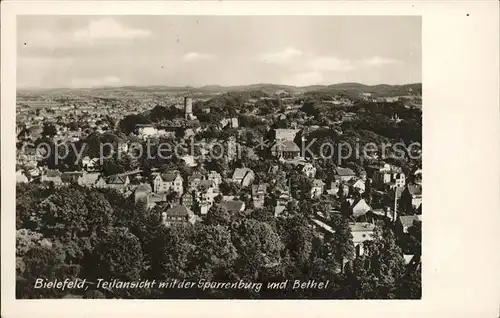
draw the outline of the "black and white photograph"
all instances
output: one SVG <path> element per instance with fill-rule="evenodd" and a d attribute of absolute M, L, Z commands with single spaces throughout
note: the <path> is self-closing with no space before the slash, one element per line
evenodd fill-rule
<path fill-rule="evenodd" d="M 417 16 L 139 16 L 38 15 L 17 17 L 16 124 L 16 299 L 75 298 L 96 299 L 420 299 L 422 295 L 422 177 L 422 111 L 422 18 Z"/>

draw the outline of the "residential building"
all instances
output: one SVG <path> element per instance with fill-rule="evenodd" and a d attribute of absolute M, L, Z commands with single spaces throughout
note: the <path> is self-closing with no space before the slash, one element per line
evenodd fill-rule
<path fill-rule="evenodd" d="M 337 167 L 335 170 L 335 174 L 336 180 L 342 181 L 343 182 L 347 182 L 356 177 L 356 175 L 354 171 L 352 169 L 348 168 L 341 167 Z"/>
<path fill-rule="evenodd" d="M 28 183 L 29 181 L 28 177 L 25 174 L 23 170 L 17 170 L 16 173 L 16 183 Z"/>
<path fill-rule="evenodd" d="M 176 192 L 180 195 L 184 194 L 183 193 L 183 179 L 178 171 L 174 171 L 170 172 L 157 174 L 153 182 L 154 188 L 154 192 L 159 193 L 163 193 L 171 191 Z"/>
<path fill-rule="evenodd" d="M 137 133 L 141 138 L 146 139 L 150 138 L 151 137 L 157 136 L 159 132 L 158 131 L 154 124 L 138 124 L 137 126 L 136 124 L 136 129 Z"/>
<path fill-rule="evenodd" d="M 218 172 L 214 171 L 210 171 L 207 176 L 207 179 L 213 181 L 216 187 L 220 187 L 219 186 L 222 182 L 222 177 Z"/>
<path fill-rule="evenodd" d="M 421 222 L 422 220 L 422 216 L 420 215 L 408 215 L 404 216 L 400 216 L 397 218 L 396 225 L 397 230 L 401 233 L 408 233 L 408 229 L 413 226 L 416 222 Z"/>
<path fill-rule="evenodd" d="M 195 209 L 194 208 L 195 197 L 191 191 L 188 191 L 184 193 L 181 198 L 181 204 L 191 210 Z"/>
<path fill-rule="evenodd" d="M 319 197 L 324 193 L 324 189 L 325 183 L 320 179 L 315 179 L 313 182 L 311 190 L 311 198 L 315 198 Z"/>
<path fill-rule="evenodd" d="M 266 194 L 267 194 L 267 184 L 261 184 L 257 185 L 252 185 L 252 196 L 253 204 L 255 208 L 261 208 L 264 206 Z"/>
<path fill-rule="evenodd" d="M 130 183 L 130 178 L 126 175 L 120 174 L 116 174 L 118 175 L 114 175 L 107 177 L 100 176 L 96 181 L 94 184 L 95 187 L 100 188 L 107 188 L 114 189 L 118 191 L 122 192 L 126 191 Z"/>
<path fill-rule="evenodd" d="M 187 177 L 188 187 L 186 187 L 190 190 L 195 190 L 204 178 L 200 173 L 193 173 L 192 175 Z"/>
<path fill-rule="evenodd" d="M 347 197 L 349 193 L 349 185 L 346 183 L 344 183 L 339 180 L 334 180 L 336 181 L 332 181 L 330 185 L 330 190 L 327 191 L 328 194 L 337 195 L 339 195 L 339 189 L 342 188 L 344 197 Z"/>
<path fill-rule="evenodd" d="M 372 209 L 364 199 L 346 199 L 349 203 L 353 213 L 353 216 L 358 216 L 366 214 L 368 211 L 372 210 Z"/>
<path fill-rule="evenodd" d="M 284 140 L 293 141 L 300 130 L 298 129 L 275 129 L 274 132 L 274 139 L 277 140 Z"/>
<path fill-rule="evenodd" d="M 215 199 L 219 194 L 218 188 L 216 188 L 214 182 L 210 180 L 202 180 L 195 191 L 196 193 L 196 198 L 200 204 L 201 205 L 208 205 L 211 207 L 213 204 Z"/>
<path fill-rule="evenodd" d="M 100 176 L 100 173 L 91 173 L 83 172 L 79 179 L 78 180 L 78 184 L 82 186 L 91 187 L 95 186 Z"/>
<path fill-rule="evenodd" d="M 300 156 L 300 148 L 294 141 L 286 140 L 276 140 L 271 146 L 270 151 L 271 149 L 271 155 L 276 158 L 292 159 L 296 158 Z"/>
<path fill-rule="evenodd" d="M 91 158 L 87 156 L 85 156 L 82 160 L 82 166 L 86 171 L 91 172 L 98 171 L 100 166 L 99 162 L 99 158 Z"/>
<path fill-rule="evenodd" d="M 353 245 L 354 243 L 356 257 L 362 256 L 364 253 L 364 244 L 365 242 L 373 239 L 373 237 L 375 226 L 374 224 L 366 222 L 356 222 L 350 224 L 352 236 L 353 236 Z"/>
<path fill-rule="evenodd" d="M 134 201 L 136 204 L 140 202 L 144 202 L 146 206 L 149 206 L 151 202 L 150 199 L 151 199 L 152 189 L 150 185 L 146 183 L 143 183 L 136 187 L 134 193 Z"/>
<path fill-rule="evenodd" d="M 247 168 L 236 168 L 233 174 L 232 178 L 232 182 L 233 182 L 243 187 L 249 186 L 253 181 L 255 177 L 254 173 L 251 169 Z"/>
<path fill-rule="evenodd" d="M 162 217 L 163 223 L 166 226 L 182 225 L 195 224 L 198 219 L 192 211 L 186 207 L 178 204 L 175 204 L 170 206 L 162 213 Z"/>
<path fill-rule="evenodd" d="M 295 159 L 293 160 L 286 160 L 285 162 L 294 166 L 297 171 L 299 171 L 305 175 L 310 178 L 314 178 L 316 174 L 316 170 L 317 170 L 311 163 L 306 161 L 302 159 Z"/>
<path fill-rule="evenodd" d="M 61 174 L 62 173 L 57 170 L 48 170 L 44 172 L 41 177 L 41 182 L 51 182 L 55 185 L 57 186 L 62 184 Z"/>
<path fill-rule="evenodd" d="M 401 194 L 401 205 L 406 206 L 410 206 L 410 203 L 413 208 L 413 209 L 417 209 L 421 206 L 422 202 L 422 189 L 421 185 L 417 184 L 408 184 L 406 186 Z"/>
<path fill-rule="evenodd" d="M 348 187 L 357 191 L 361 194 L 365 192 L 365 181 L 361 179 L 359 179 L 353 178 L 347 182 Z"/>
<path fill-rule="evenodd" d="M 228 212 L 235 212 L 244 211 L 245 209 L 245 204 L 243 201 L 235 200 L 228 200 L 230 201 L 225 201 L 222 203 Z"/>

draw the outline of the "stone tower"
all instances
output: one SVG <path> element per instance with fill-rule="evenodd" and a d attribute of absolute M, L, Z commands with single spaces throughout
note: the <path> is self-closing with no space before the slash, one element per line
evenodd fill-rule
<path fill-rule="evenodd" d="M 185 97 L 184 100 L 184 111 L 185 119 L 188 120 L 192 119 L 193 118 L 192 109 L 192 98 L 190 97 Z"/>

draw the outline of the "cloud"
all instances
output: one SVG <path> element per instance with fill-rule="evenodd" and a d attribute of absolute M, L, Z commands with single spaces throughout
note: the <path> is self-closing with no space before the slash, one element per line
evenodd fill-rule
<path fill-rule="evenodd" d="M 295 48 L 291 47 L 288 47 L 281 51 L 268 53 L 261 55 L 260 60 L 265 63 L 284 64 L 288 63 L 299 57 L 303 56 L 303 52 Z"/>
<path fill-rule="evenodd" d="M 147 37 L 152 33 L 148 30 L 138 29 L 127 27 L 119 23 L 115 20 L 111 18 L 100 18 L 102 19 L 91 20 L 85 27 L 73 30 L 52 30 L 45 28 L 32 29 L 28 32 L 24 32 L 18 36 L 18 47 L 21 51 L 35 48 L 52 50 L 57 49 L 67 49 L 89 47 L 98 44 L 105 44 L 109 41 L 117 40 L 121 41 Z"/>
<path fill-rule="evenodd" d="M 359 64 L 363 66 L 381 66 L 395 64 L 399 64 L 402 62 L 400 61 L 395 59 L 376 56 L 375 57 L 367 58 L 363 59 L 359 61 Z"/>
<path fill-rule="evenodd" d="M 107 77 L 89 78 L 76 78 L 71 81 L 71 87 L 76 88 L 90 88 L 94 87 L 111 86 L 117 85 L 121 83 L 120 78 L 115 76 L 105 76 Z"/>
<path fill-rule="evenodd" d="M 183 61 L 188 62 L 198 61 L 201 60 L 205 60 L 213 58 L 213 55 L 204 53 L 194 52 L 190 52 L 185 54 L 184 54 L 183 58 L 182 56 Z"/>
<path fill-rule="evenodd" d="M 130 28 L 122 25 L 112 18 L 103 18 L 96 20 L 91 20 L 87 26 L 83 28 L 75 30 L 72 35 L 75 40 L 81 42 L 90 42 L 102 40 L 117 39 L 132 39 L 146 37 L 152 33 L 148 30 Z"/>

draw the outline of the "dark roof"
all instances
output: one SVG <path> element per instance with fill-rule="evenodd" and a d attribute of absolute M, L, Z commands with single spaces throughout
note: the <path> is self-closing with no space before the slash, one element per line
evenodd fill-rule
<path fill-rule="evenodd" d="M 248 173 L 252 172 L 252 170 L 247 168 L 236 168 L 233 174 L 232 179 L 243 179 Z"/>
<path fill-rule="evenodd" d="M 62 173 L 57 170 L 48 170 L 46 174 L 46 177 L 54 178 L 56 177 L 60 177 Z"/>
<path fill-rule="evenodd" d="M 276 151 L 281 151 L 296 152 L 300 152 L 300 148 L 295 142 L 287 140 L 278 140 L 271 146 L 271 150 Z"/>
<path fill-rule="evenodd" d="M 151 192 L 152 190 L 151 186 L 149 184 L 145 183 L 141 184 L 135 189 L 136 194 L 138 192 Z"/>
<path fill-rule="evenodd" d="M 214 186 L 215 184 L 216 183 L 212 180 L 201 180 L 199 186 L 199 187 L 204 188 L 209 188 Z"/>
<path fill-rule="evenodd" d="M 176 178 L 178 174 L 175 172 L 170 172 L 166 173 L 160 174 L 160 178 L 161 177 L 163 181 L 170 182 L 174 181 Z"/>
<path fill-rule="evenodd" d="M 410 194 L 413 195 L 422 195 L 422 187 L 420 185 L 416 184 L 408 184 L 407 188 Z"/>
<path fill-rule="evenodd" d="M 409 215 L 405 216 L 400 216 L 400 220 L 403 226 L 405 227 L 409 227 L 413 226 L 414 222 L 417 221 L 421 221 L 421 217 L 418 215 Z"/>
<path fill-rule="evenodd" d="M 127 176 L 119 175 L 113 175 L 107 178 L 107 184 L 124 184 L 126 181 Z"/>
<path fill-rule="evenodd" d="M 231 200 L 223 203 L 227 211 L 232 212 L 240 211 L 243 207 L 244 206 L 244 202 L 235 200 Z"/>
<path fill-rule="evenodd" d="M 182 205 L 178 205 L 178 204 L 169 208 L 166 212 L 167 216 L 174 217 L 186 217 L 190 215 L 190 210 L 186 207 Z"/>
<path fill-rule="evenodd" d="M 367 222 L 355 222 L 350 224 L 351 230 L 351 232 L 358 232 L 369 231 L 373 231 L 375 227 L 375 225 Z"/>

